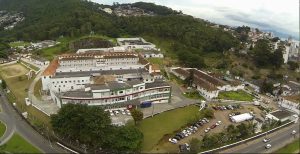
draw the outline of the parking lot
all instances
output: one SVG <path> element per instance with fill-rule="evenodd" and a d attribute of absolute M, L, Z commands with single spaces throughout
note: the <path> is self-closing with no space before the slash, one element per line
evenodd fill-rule
<path fill-rule="evenodd" d="M 115 109 L 107 110 L 105 111 L 109 112 L 112 122 L 112 124 L 122 126 L 120 125 L 125 125 L 129 120 L 133 120 L 132 116 L 131 115 L 130 111 L 125 108 L 118 108 L 120 109 Z"/>
<path fill-rule="evenodd" d="M 179 148 L 179 145 L 182 145 L 186 143 L 189 143 L 192 138 L 196 138 L 200 140 L 204 137 L 205 134 L 209 135 L 210 134 L 219 133 L 223 131 L 227 128 L 227 126 L 231 124 L 234 125 L 238 125 L 241 123 L 234 123 L 229 120 L 229 114 L 238 112 L 242 114 L 243 113 L 248 113 L 252 112 L 255 116 L 255 118 L 259 118 L 263 119 L 261 116 L 262 111 L 256 107 L 252 105 L 242 105 L 240 108 L 232 110 L 227 110 L 229 109 L 223 110 L 214 110 L 214 114 L 215 118 L 213 119 L 209 119 L 209 122 L 202 125 L 202 126 L 198 127 L 196 131 L 185 137 L 181 139 L 175 144 L 170 142 L 170 138 L 171 138 L 175 136 L 177 132 L 178 133 L 182 132 L 184 128 L 174 133 L 174 135 L 169 138 L 166 138 L 154 149 L 150 152 L 178 152 Z M 206 132 L 204 131 L 208 128 L 210 128 L 210 130 Z M 219 122 L 220 121 L 221 123 L 217 125 L 215 124 Z M 212 126 L 216 128 L 211 129 Z M 215 125 L 217 126 L 213 126 L 213 125 Z"/>

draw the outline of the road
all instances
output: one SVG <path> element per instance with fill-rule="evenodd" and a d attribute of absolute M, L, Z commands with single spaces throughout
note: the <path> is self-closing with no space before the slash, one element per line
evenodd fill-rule
<path fill-rule="evenodd" d="M 50 144 L 50 142 L 33 129 L 17 112 L 9 103 L 5 95 L 3 95 L 3 91 L 1 89 L 0 93 L 1 95 L 0 99 L 2 111 L 0 115 L 0 119 L 3 120 L 9 129 L 9 134 L 13 134 L 14 131 L 23 137 L 29 142 L 36 147 L 41 151 L 45 153 L 67 153 L 59 147 L 54 144 Z M 3 137 L 2 144 L 9 140 L 9 136 L 5 136 L 7 137 Z"/>
<path fill-rule="evenodd" d="M 223 151 L 220 153 L 271 153 L 286 145 L 294 140 L 294 139 L 299 138 L 299 122 L 297 123 L 292 125 L 281 129 L 272 133 L 267 135 L 268 136 L 263 136 L 255 140 L 242 144 L 238 146 L 235 146 L 229 149 Z M 267 142 L 273 146 L 269 149 L 265 149 L 265 145 L 268 143 L 263 143 L 263 140 L 265 137 L 270 138 L 270 142 Z M 297 132 L 297 134 L 295 136 L 291 134 L 292 130 L 296 130 Z"/>

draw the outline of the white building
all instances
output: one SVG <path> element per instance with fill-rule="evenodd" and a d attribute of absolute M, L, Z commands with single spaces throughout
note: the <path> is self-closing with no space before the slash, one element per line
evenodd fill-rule
<path fill-rule="evenodd" d="M 124 47 L 121 47 L 117 46 L 119 47 L 105 48 L 98 48 L 82 49 L 78 49 L 76 53 L 79 54 L 86 53 L 90 53 L 105 52 L 125 52 L 129 51 Z"/>
<path fill-rule="evenodd" d="M 141 51 L 140 54 L 145 58 L 164 58 L 164 55 L 158 51 L 156 50 L 153 50 L 149 51 Z"/>
<path fill-rule="evenodd" d="M 209 100 L 214 99 L 212 98 L 217 98 L 219 94 L 219 92 L 224 91 L 235 91 L 239 90 L 244 89 L 244 85 L 240 82 L 236 81 L 234 82 L 232 81 L 229 83 L 214 77 L 203 71 L 192 68 L 180 68 L 176 67 L 178 68 L 172 68 L 171 71 L 173 74 L 182 80 L 185 80 L 190 77 L 190 74 L 192 70 L 193 72 L 193 77 L 192 82 L 193 80 L 192 86 L 198 90 L 199 94 L 203 96 L 205 98 Z"/>
<path fill-rule="evenodd" d="M 237 115 L 230 117 L 231 121 L 235 123 L 244 122 L 242 121 L 251 120 L 255 117 L 251 114 L 249 113 L 245 113 L 243 114 Z"/>
<path fill-rule="evenodd" d="M 296 115 L 291 112 L 284 110 L 276 110 L 278 111 L 274 111 L 266 115 L 267 118 L 270 119 L 277 121 L 286 122 L 284 121 L 291 120 L 291 121 L 294 120 L 295 117 L 297 117 L 297 115 L 295 116 L 293 115 Z"/>
<path fill-rule="evenodd" d="M 72 103 L 78 103 L 92 105 L 103 105 L 107 108 L 122 107 L 129 105 L 137 105 L 145 101 L 150 101 L 154 103 L 164 103 L 169 102 L 171 90 L 169 85 L 158 78 L 152 73 L 159 73 L 159 71 L 151 65 L 147 70 L 144 63 L 140 63 L 141 59 L 136 53 L 126 52 L 119 53 L 111 52 L 101 52 L 103 53 L 87 54 L 78 54 L 60 55 L 57 59 L 53 60 L 46 70 L 42 73 L 42 89 L 48 92 L 54 101 L 60 108 L 63 104 Z"/>
<path fill-rule="evenodd" d="M 156 50 L 156 46 L 154 44 L 147 42 L 142 38 L 117 38 L 117 42 L 119 46 L 124 47 L 127 49 L 135 49 L 152 50 Z"/>

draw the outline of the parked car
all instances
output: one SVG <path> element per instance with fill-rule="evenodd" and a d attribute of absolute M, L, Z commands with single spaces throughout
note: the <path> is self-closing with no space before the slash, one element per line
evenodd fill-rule
<path fill-rule="evenodd" d="M 264 147 L 267 149 L 271 148 L 272 147 L 271 144 L 268 144 Z"/>
<path fill-rule="evenodd" d="M 294 135 L 296 134 L 296 130 L 293 130 L 291 134 Z"/>
<path fill-rule="evenodd" d="M 116 111 L 113 112 L 117 115 L 118 113 L 119 115 L 119 111 L 116 110 Z"/>
<path fill-rule="evenodd" d="M 221 123 L 221 121 L 219 121 L 215 123 L 217 124 L 215 125 L 219 126 Z"/>
<path fill-rule="evenodd" d="M 173 138 L 169 138 L 169 142 L 174 143 L 172 144 L 176 144 L 178 141 L 177 140 Z"/>
<path fill-rule="evenodd" d="M 207 133 L 211 130 L 210 129 L 209 127 L 205 129 L 205 133 Z"/>
<path fill-rule="evenodd" d="M 271 140 L 268 138 L 264 138 L 263 141 L 265 143 L 269 142 Z"/>
<path fill-rule="evenodd" d="M 218 125 L 214 124 L 209 128 L 211 129 L 213 129 Z"/>
<path fill-rule="evenodd" d="M 209 120 L 207 118 L 203 118 L 203 120 L 205 120 L 208 124 Z"/>
<path fill-rule="evenodd" d="M 190 150 L 190 145 L 188 143 L 184 143 L 186 144 L 179 145 L 180 152 L 189 152 Z"/>
<path fill-rule="evenodd" d="M 181 140 L 181 137 L 177 136 L 172 137 L 178 141 Z"/>
<path fill-rule="evenodd" d="M 123 110 L 121 110 L 121 114 L 124 115 L 126 115 L 126 112 Z"/>

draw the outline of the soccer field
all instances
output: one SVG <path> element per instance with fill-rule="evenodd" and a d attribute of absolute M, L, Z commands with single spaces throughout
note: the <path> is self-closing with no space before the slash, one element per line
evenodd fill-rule
<path fill-rule="evenodd" d="M 19 64 L 11 64 L 13 65 L 9 65 L 1 67 L 1 73 L 4 79 L 5 78 L 10 78 L 18 76 L 25 75 L 29 70 L 23 66 Z"/>

